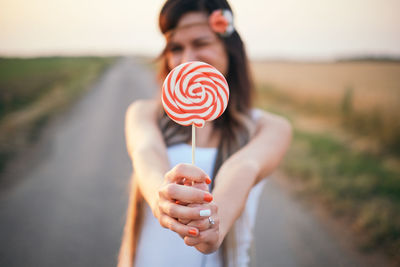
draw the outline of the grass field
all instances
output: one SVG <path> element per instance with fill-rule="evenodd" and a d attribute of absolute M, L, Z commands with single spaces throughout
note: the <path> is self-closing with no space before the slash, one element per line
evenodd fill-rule
<path fill-rule="evenodd" d="M 359 245 L 363 250 L 382 249 L 400 264 L 400 145 L 400 114 L 399 110 L 400 100 L 400 63 L 366 62 L 318 63 L 304 63 L 254 62 L 252 66 L 258 92 L 257 105 L 267 110 L 283 115 L 292 121 L 295 131 L 293 142 L 281 169 L 293 182 L 300 183 L 299 192 L 305 196 L 322 202 L 333 214 L 345 218 L 359 238 Z M 355 145 L 362 140 L 363 146 Z"/>
<path fill-rule="evenodd" d="M 106 67 L 113 63 L 116 58 L 84 57 L 49 57 L 47 58 L 31 58 L 27 59 L 11 58 L 0 58 L 0 173 L 8 159 L 15 153 L 30 143 L 38 136 L 38 132 L 47 119 L 70 104 L 80 95 L 85 92 Z"/>
<path fill-rule="evenodd" d="M 400 62 L 349 62 L 327 63 L 286 63 L 272 62 L 268 63 L 254 62 L 252 66 L 254 75 L 258 85 L 270 99 L 289 106 L 310 116 L 327 118 L 362 137 L 370 137 L 371 144 L 378 146 L 380 151 L 393 152 L 400 155 Z"/>

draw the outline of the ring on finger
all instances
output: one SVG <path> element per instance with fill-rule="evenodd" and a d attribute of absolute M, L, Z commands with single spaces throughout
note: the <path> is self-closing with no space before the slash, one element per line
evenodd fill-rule
<path fill-rule="evenodd" d="M 212 227 L 215 223 L 214 219 L 213 219 L 210 217 L 208 217 L 208 219 L 210 227 Z"/>

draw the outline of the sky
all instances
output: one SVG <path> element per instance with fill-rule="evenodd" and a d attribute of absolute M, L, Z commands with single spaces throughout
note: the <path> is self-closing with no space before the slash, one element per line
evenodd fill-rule
<path fill-rule="evenodd" d="M 287 59 L 331 59 L 342 57 L 365 55 L 383 55 L 400 56 L 400 0 L 395 0 L 230 0 L 235 16 L 235 26 L 245 43 L 250 57 L 254 59 L 272 58 Z M 158 54 L 165 44 L 157 26 L 158 15 L 164 0 L 25 0 L 0 0 L 0 56 L 84 55 L 122 55 L 141 54 L 153 56 Z"/>

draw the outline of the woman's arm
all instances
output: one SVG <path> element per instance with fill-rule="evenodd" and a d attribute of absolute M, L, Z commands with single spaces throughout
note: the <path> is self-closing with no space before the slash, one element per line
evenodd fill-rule
<path fill-rule="evenodd" d="M 158 103 L 154 100 L 139 100 L 130 105 L 126 113 L 125 130 L 127 149 L 130 157 L 131 157 L 136 179 L 138 179 L 139 190 L 151 208 L 153 212 L 157 210 L 155 206 L 157 195 L 156 193 L 164 181 L 164 175 L 170 169 L 165 145 L 160 131 L 157 124 L 157 113 Z"/>
<path fill-rule="evenodd" d="M 200 169 L 194 166 L 183 164 L 179 164 L 170 170 L 168 158 L 165 145 L 159 128 L 157 124 L 157 119 L 158 103 L 153 100 L 142 100 L 134 103 L 127 109 L 125 126 L 127 149 L 132 160 L 135 173 L 135 177 L 140 192 L 151 208 L 155 217 L 157 218 L 162 226 L 177 232 L 181 235 L 186 235 L 195 229 L 197 235 L 201 228 L 194 229 L 194 228 L 178 222 L 175 218 L 185 219 L 185 215 L 193 219 L 201 219 L 200 210 L 205 209 L 214 210 L 213 204 L 209 204 L 211 195 L 207 191 L 201 190 L 199 186 L 189 187 L 179 184 L 179 179 L 188 178 L 199 184 L 206 183 L 211 183 L 210 178 Z M 207 204 L 209 205 L 189 209 L 174 202 L 179 199 L 182 203 L 188 203 Z M 170 216 L 165 214 L 168 212 Z"/>

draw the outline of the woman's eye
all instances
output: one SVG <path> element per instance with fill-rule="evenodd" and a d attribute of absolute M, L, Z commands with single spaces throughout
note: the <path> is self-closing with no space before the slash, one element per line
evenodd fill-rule
<path fill-rule="evenodd" d="M 200 43 L 195 43 L 194 46 L 197 47 L 204 47 L 209 45 L 209 43 L 207 42 L 198 42 Z"/>
<path fill-rule="evenodd" d="M 182 47 L 176 46 L 171 46 L 169 49 L 169 51 L 174 52 L 178 52 L 182 51 Z"/>

